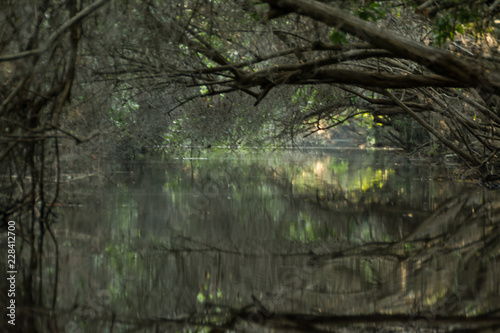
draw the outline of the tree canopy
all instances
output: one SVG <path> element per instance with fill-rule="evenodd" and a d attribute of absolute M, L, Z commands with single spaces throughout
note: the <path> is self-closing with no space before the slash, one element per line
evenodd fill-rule
<path fill-rule="evenodd" d="M 0 37 L 1 162 L 20 179 L 41 179 L 44 170 L 53 174 L 64 142 L 72 141 L 78 144 L 94 137 L 92 151 L 97 152 L 104 146 L 142 149 L 164 145 L 170 150 L 185 144 L 207 145 L 214 141 L 232 145 L 261 145 L 274 140 L 282 142 L 354 121 L 372 127 L 376 137 L 408 149 L 430 147 L 430 151 L 449 151 L 468 167 L 483 173 L 491 173 L 498 162 L 499 139 L 500 65 L 497 15 L 500 10 L 499 1 L 434 0 L 397 1 L 348 0 L 342 1 L 282 0 L 278 1 L 133 1 L 85 0 L 78 3 L 47 1 L 9 3 L 0 18 L 4 28 Z M 4 210 L 8 213 L 37 191 L 16 195 L 18 186 L 13 185 Z"/>
<path fill-rule="evenodd" d="M 297 134 L 319 131 L 344 123 L 349 118 L 371 115 L 374 123 L 381 126 L 395 142 L 408 147 L 397 123 L 409 117 L 423 128 L 428 142 L 445 146 L 469 166 L 484 168 L 488 162 L 496 160 L 497 142 L 499 77 L 498 22 L 493 19 L 498 12 L 498 4 L 485 1 L 298 1 L 284 1 L 184 2 L 173 4 L 152 1 L 123 7 L 131 16 L 124 31 L 134 31 L 134 38 L 124 37 L 107 68 L 93 71 L 110 79 L 132 85 L 141 91 L 161 89 L 175 96 L 168 115 L 178 118 L 171 111 L 201 95 L 210 112 L 192 107 L 184 108 L 179 116 L 192 126 L 191 132 L 208 133 L 210 137 L 221 136 L 208 129 L 222 123 L 226 136 L 242 137 L 256 127 L 272 129 L 277 136 L 289 139 Z M 249 108 L 249 102 L 239 96 L 228 97 L 234 91 L 252 98 L 255 107 L 265 102 L 261 108 Z M 189 87 L 180 94 L 167 89 L 174 85 Z"/>

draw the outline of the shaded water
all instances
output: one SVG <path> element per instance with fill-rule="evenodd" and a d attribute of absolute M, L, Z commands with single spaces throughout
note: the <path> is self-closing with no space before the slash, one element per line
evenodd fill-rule
<path fill-rule="evenodd" d="M 143 332 L 206 331 L 220 326 L 221 330 L 276 331 L 347 330 L 411 331 L 431 327 L 446 331 L 455 328 L 500 327 L 500 280 L 499 193 L 485 190 L 475 184 L 448 181 L 446 169 L 413 166 L 401 155 L 389 151 L 318 150 L 306 152 L 286 151 L 247 156 L 228 153 L 202 152 L 198 159 L 140 163 L 129 166 L 95 166 L 95 175 L 78 180 L 68 179 L 58 210 L 60 224 L 55 228 L 60 252 L 58 324 L 62 332 L 123 332 L 131 330 Z M 54 276 L 48 260 L 47 281 Z"/>

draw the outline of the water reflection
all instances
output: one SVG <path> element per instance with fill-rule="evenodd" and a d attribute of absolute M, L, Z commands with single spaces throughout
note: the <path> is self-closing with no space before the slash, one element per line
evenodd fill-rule
<path fill-rule="evenodd" d="M 57 230 L 62 253 L 59 308 L 66 310 L 59 320 L 66 332 L 138 329 L 142 331 L 212 328 L 254 330 L 305 330 L 330 328 L 340 323 L 354 331 L 360 328 L 356 323 L 363 322 L 366 328 L 379 323 L 392 327 L 445 327 L 449 317 L 464 327 L 472 324 L 466 319 L 476 315 L 477 325 L 492 322 L 497 326 L 500 302 L 499 262 L 500 248 L 498 227 L 500 206 L 498 192 L 487 192 L 473 184 L 432 180 L 447 170 L 416 167 L 394 152 L 345 150 L 305 152 L 289 151 L 247 156 L 211 152 L 197 160 L 179 160 L 169 163 L 140 163 L 126 171 L 68 184 L 63 199 L 68 204 L 77 199 L 79 204 L 59 208 L 60 224 Z"/>

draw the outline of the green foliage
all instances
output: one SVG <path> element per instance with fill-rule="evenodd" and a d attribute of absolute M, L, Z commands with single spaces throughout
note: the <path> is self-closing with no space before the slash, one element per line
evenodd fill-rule
<path fill-rule="evenodd" d="M 476 37 L 476 39 L 483 35 L 487 31 L 488 21 L 484 19 L 487 12 L 487 7 L 479 1 L 466 3 L 460 3 L 456 0 L 456 5 L 452 6 L 449 10 L 440 12 L 434 20 L 433 32 L 435 37 L 435 43 L 437 46 L 441 46 L 445 44 L 447 40 L 453 41 L 457 33 L 458 34 L 462 34 L 467 32 Z"/>
<path fill-rule="evenodd" d="M 134 114 L 139 108 L 139 106 L 127 93 L 123 92 L 121 94 L 121 98 L 115 97 L 112 104 L 112 108 L 108 110 L 109 117 L 115 125 L 117 127 L 121 129 L 125 129 L 129 127 L 134 121 Z"/>
<path fill-rule="evenodd" d="M 379 20 L 385 18 L 386 14 L 386 13 L 385 9 L 381 8 L 380 4 L 376 2 L 373 2 L 366 4 L 366 6 L 361 7 L 357 10 L 356 15 L 362 19 L 368 21 L 374 21 L 374 22 Z"/>
<path fill-rule="evenodd" d="M 317 221 L 313 221 L 311 216 L 305 212 L 299 212 L 298 220 L 290 223 L 290 239 L 299 241 L 304 242 L 313 241 L 316 239 L 314 227 L 318 225 Z"/>
<path fill-rule="evenodd" d="M 435 42 L 437 46 L 442 46 L 448 39 L 453 42 L 456 31 L 456 26 L 451 20 L 449 16 L 440 17 L 436 18 L 435 23 L 434 31 L 435 35 Z"/>
<path fill-rule="evenodd" d="M 357 121 L 358 125 L 369 130 L 370 129 L 373 127 L 373 116 L 369 113 L 364 113 L 357 115 L 354 117 Z"/>
<path fill-rule="evenodd" d="M 318 90 L 313 87 L 309 86 L 304 87 L 298 88 L 291 98 L 292 103 L 297 104 L 303 104 L 298 106 L 303 112 L 317 106 L 315 105 L 322 102 L 317 101 L 316 97 L 318 94 Z"/>
<path fill-rule="evenodd" d="M 253 12 L 255 13 L 250 13 L 250 16 L 254 21 L 259 22 L 263 19 L 263 17 L 257 13 Z"/>
<path fill-rule="evenodd" d="M 201 86 L 200 87 L 200 94 L 203 95 L 209 92 L 208 87 L 204 85 L 203 85 Z"/>
<path fill-rule="evenodd" d="M 363 267 L 364 267 L 364 271 L 365 277 L 367 282 L 372 283 L 374 282 L 374 274 L 371 261 L 369 260 L 361 260 L 360 264 L 362 268 Z"/>
<path fill-rule="evenodd" d="M 206 298 L 202 292 L 199 292 L 197 295 L 197 302 L 203 304 L 206 300 Z"/>
<path fill-rule="evenodd" d="M 345 33 L 339 30 L 335 29 L 333 29 L 330 35 L 330 39 L 334 45 L 337 45 L 342 44 L 344 45 L 348 43 Z"/>
<path fill-rule="evenodd" d="M 110 244 L 106 247 L 106 251 L 108 255 L 110 265 L 117 274 L 122 275 L 129 271 L 138 269 L 137 252 L 128 249 L 124 243 L 116 243 L 114 244 Z M 113 290 L 112 285 L 110 289 Z"/>
<path fill-rule="evenodd" d="M 340 160 L 338 161 L 334 159 L 332 159 L 329 165 L 329 169 L 333 170 L 335 174 L 339 176 L 339 177 L 347 175 L 347 174 L 349 170 L 349 163 L 345 160 Z"/>
<path fill-rule="evenodd" d="M 174 120 L 167 133 L 165 133 L 164 137 L 164 141 L 163 143 L 167 145 L 177 146 L 181 144 L 184 138 L 182 134 L 182 119 L 178 119 L 180 120 Z"/>

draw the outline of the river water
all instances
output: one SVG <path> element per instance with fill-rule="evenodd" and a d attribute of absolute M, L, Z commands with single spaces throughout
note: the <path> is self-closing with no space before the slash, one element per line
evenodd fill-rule
<path fill-rule="evenodd" d="M 257 153 L 205 150 L 188 159 L 138 162 L 127 166 L 95 164 L 86 176 L 72 175 L 64 184 L 56 232 L 60 254 L 58 324 L 66 332 L 123 332 L 131 330 L 143 332 L 206 331 L 219 326 L 223 330 L 263 331 L 364 330 L 408 331 L 429 328 L 445 330 L 451 327 L 499 327 L 500 281 L 499 193 L 483 189 L 474 183 L 449 180 L 451 171 L 443 167 L 411 162 L 399 151 L 338 149 L 334 150 L 291 150 Z M 48 264 L 47 280 L 53 279 L 54 273 Z"/>

